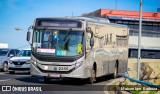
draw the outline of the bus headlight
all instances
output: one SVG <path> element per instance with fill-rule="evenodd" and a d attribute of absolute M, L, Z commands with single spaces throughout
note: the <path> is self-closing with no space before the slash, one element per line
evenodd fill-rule
<path fill-rule="evenodd" d="M 77 62 L 75 63 L 75 67 L 76 69 L 83 65 L 83 61 L 79 62 Z"/>

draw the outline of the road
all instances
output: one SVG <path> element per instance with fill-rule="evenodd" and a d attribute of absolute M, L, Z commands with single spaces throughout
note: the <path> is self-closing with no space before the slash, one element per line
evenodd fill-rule
<path fill-rule="evenodd" d="M 104 94 L 106 93 L 102 90 L 100 90 L 104 88 L 101 86 L 104 86 L 108 84 L 115 79 L 111 79 L 111 77 L 109 76 L 98 78 L 96 84 L 95 82 L 94 86 L 97 86 L 92 89 L 91 88 L 87 88 L 91 86 L 90 84 L 83 80 L 66 79 L 54 79 L 48 84 L 46 83 L 44 83 L 44 81 L 42 77 L 32 77 L 26 73 L 22 73 L 10 74 L 6 72 L 0 72 L 0 85 L 10 85 L 14 86 L 18 85 L 27 86 L 25 85 L 30 86 L 37 85 L 41 87 L 41 86 L 46 88 L 49 84 L 51 87 L 51 88 L 55 87 L 56 89 L 53 91 L 39 91 L 33 92 L 29 91 L 25 92 L 23 90 L 23 94 L 29 94 L 27 93 L 34 94 L 51 94 L 49 93 L 56 94 L 88 94 Z M 22 91 L 6 92 L 2 91 L 4 92 L 0 92 L 0 94 L 22 94 Z M 99 89 L 97 89 L 97 88 L 101 88 Z M 94 88 L 96 88 L 95 90 Z"/>

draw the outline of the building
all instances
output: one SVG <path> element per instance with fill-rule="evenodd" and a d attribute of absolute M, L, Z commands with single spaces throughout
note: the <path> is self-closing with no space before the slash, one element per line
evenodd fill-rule
<path fill-rule="evenodd" d="M 160 12 L 160 8 L 157 8 L 157 12 Z"/>
<path fill-rule="evenodd" d="M 159 70 L 160 66 L 160 15 L 159 11 L 160 9 L 157 9 L 157 12 L 143 12 L 142 15 L 142 31 L 141 46 L 142 44 L 141 53 L 141 68 L 144 69 L 148 70 L 151 72 L 147 72 L 150 74 L 147 74 L 149 78 L 153 78 L 158 76 L 160 74 Z M 129 58 L 128 63 L 129 61 L 128 67 L 132 70 L 130 76 L 131 74 L 134 78 L 136 75 L 137 64 L 138 50 L 137 51 L 138 47 L 139 20 L 139 11 L 120 10 L 104 9 L 100 9 L 95 11 L 94 12 L 82 14 L 81 16 L 96 17 L 100 17 L 109 19 L 110 22 L 113 23 L 128 25 L 130 29 L 129 36 Z M 160 85 L 160 81 L 159 83 L 155 83 Z M 142 70 L 144 71 L 146 70 Z"/>
<path fill-rule="evenodd" d="M 95 11 L 94 12 L 82 14 L 82 16 L 96 17 L 100 17 L 109 19 L 111 23 L 124 24 L 129 26 L 130 30 L 129 35 L 130 35 L 130 39 L 129 42 L 130 46 L 137 45 L 138 45 L 138 38 L 139 24 L 139 11 L 120 10 L 104 9 L 100 9 Z M 143 12 L 142 15 L 143 15 L 142 22 L 142 45 L 145 46 L 150 47 L 148 46 L 157 47 L 155 48 L 160 47 L 160 43 L 157 42 L 160 41 L 160 13 L 154 12 Z"/>
<path fill-rule="evenodd" d="M 0 48 L 8 48 L 8 44 L 4 43 L 0 43 Z"/>

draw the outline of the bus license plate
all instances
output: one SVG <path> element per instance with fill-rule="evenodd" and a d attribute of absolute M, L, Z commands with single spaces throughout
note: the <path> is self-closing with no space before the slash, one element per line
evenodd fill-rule
<path fill-rule="evenodd" d="M 58 78 L 60 77 L 60 74 L 49 74 L 49 77 Z"/>
<path fill-rule="evenodd" d="M 17 68 L 23 67 L 20 65 L 15 65 L 16 69 Z"/>

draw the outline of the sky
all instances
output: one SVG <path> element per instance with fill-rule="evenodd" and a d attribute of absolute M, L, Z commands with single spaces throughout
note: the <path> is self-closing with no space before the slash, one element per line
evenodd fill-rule
<path fill-rule="evenodd" d="M 111 9 L 115 9 L 116 1 L 116 0 L 0 0 L 0 43 L 7 43 L 10 49 L 11 48 L 18 48 L 22 49 L 28 47 L 29 49 L 28 43 L 26 40 L 26 34 L 29 26 L 33 25 L 34 19 L 40 17 L 58 17 L 73 16 L 79 16 L 84 13 L 92 12 L 101 8 Z M 117 0 L 117 8 L 119 10 L 130 10 L 139 11 L 139 4 L 140 0 Z M 143 0 L 143 11 L 153 12 L 157 12 L 157 8 L 160 8 L 160 0 Z M 23 30 L 17 31 L 15 29 L 16 27 L 18 27 L 22 29 Z"/>

